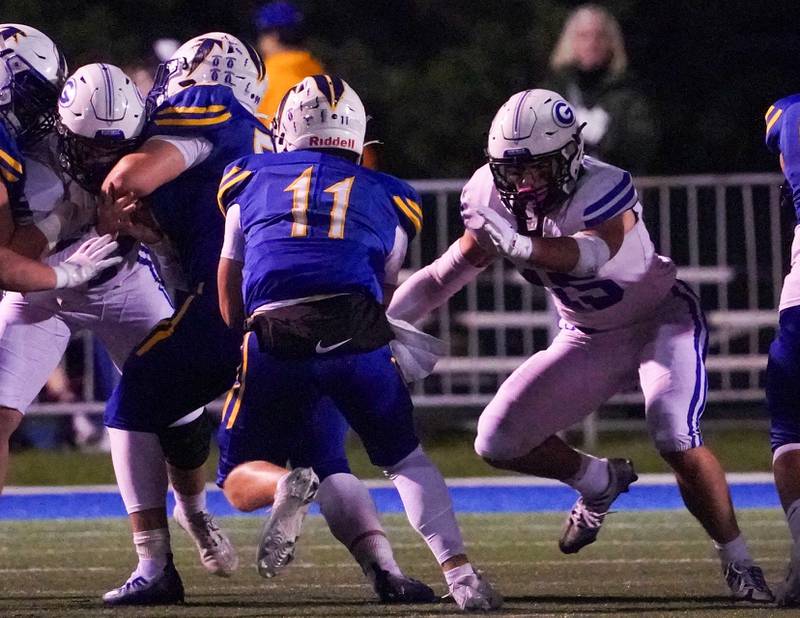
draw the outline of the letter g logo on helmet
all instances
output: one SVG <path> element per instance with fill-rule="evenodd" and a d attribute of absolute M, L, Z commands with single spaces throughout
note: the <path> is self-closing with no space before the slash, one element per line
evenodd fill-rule
<path fill-rule="evenodd" d="M 560 100 L 553 105 L 553 118 L 557 125 L 565 128 L 572 126 L 575 122 L 575 115 L 569 104 L 566 101 Z"/>

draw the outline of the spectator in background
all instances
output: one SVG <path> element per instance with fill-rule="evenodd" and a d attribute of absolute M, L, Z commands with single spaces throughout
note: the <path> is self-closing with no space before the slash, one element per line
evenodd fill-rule
<path fill-rule="evenodd" d="M 544 87 L 562 93 L 575 108 L 579 122 L 587 124 L 582 131 L 586 153 L 636 173 L 647 172 L 653 161 L 657 145 L 657 128 L 647 99 L 633 87 L 627 70 L 628 60 L 619 23 L 605 8 L 594 4 L 586 4 L 575 9 L 568 18 L 550 60 L 551 73 Z"/>
<path fill-rule="evenodd" d="M 255 24 L 258 31 L 257 46 L 264 59 L 268 80 L 268 86 L 257 112 L 268 116 L 267 121 L 271 121 L 284 94 L 293 86 L 309 75 L 324 73 L 323 67 L 305 48 L 306 35 L 303 15 L 291 2 L 277 1 L 262 6 L 255 16 Z"/>

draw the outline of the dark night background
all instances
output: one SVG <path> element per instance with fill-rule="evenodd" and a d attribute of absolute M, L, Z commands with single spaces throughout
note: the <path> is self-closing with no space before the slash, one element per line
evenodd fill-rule
<path fill-rule="evenodd" d="M 495 110 L 514 91 L 538 85 L 547 70 L 547 60 L 569 10 L 582 3 L 551 0 L 498 0 L 478 2 L 451 0 L 296 0 L 305 12 L 311 37 L 309 46 L 328 68 L 352 83 L 378 121 L 385 146 L 384 169 L 405 177 L 466 177 L 481 162 L 484 136 Z M 763 113 L 774 99 L 800 89 L 800 2 L 694 1 L 651 2 L 621 0 L 602 2 L 621 22 L 631 65 L 641 90 L 651 99 L 663 131 L 653 174 L 756 171 L 776 170 L 776 163 L 762 146 Z M 103 60 L 123 65 L 148 54 L 152 40 L 165 36 L 184 40 L 207 31 L 224 30 L 253 42 L 252 14 L 259 1 L 202 2 L 183 0 L 88 0 L 80 3 L 55 0 L 4 0 L 1 20 L 28 23 L 48 33 L 62 48 L 72 69 L 87 62 Z"/>

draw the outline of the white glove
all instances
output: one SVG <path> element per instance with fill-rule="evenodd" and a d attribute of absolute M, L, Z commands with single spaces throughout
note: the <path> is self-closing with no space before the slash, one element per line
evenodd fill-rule
<path fill-rule="evenodd" d="M 531 239 L 518 233 L 513 225 L 495 211 L 489 208 L 479 208 L 477 212 L 483 220 L 481 228 L 487 233 L 498 253 L 512 260 L 527 261 L 533 253 L 533 244 Z"/>
<path fill-rule="evenodd" d="M 407 322 L 386 316 L 395 336 L 389 343 L 392 354 L 406 383 L 417 381 L 427 377 L 433 370 L 438 360 L 448 352 L 445 342 L 416 328 Z"/>
<path fill-rule="evenodd" d="M 56 274 L 56 282 L 55 289 L 77 287 L 89 281 L 106 268 L 119 264 L 124 259 L 120 256 L 107 257 L 118 248 L 118 244 L 109 234 L 104 236 L 92 238 L 83 243 L 69 258 L 53 267 Z"/>

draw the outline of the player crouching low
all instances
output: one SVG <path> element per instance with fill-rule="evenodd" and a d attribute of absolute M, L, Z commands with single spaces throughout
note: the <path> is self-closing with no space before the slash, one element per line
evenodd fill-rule
<path fill-rule="evenodd" d="M 441 565 L 451 593 L 462 610 L 486 610 L 500 607 L 502 599 L 468 562 L 445 482 L 420 445 L 413 428 L 412 401 L 388 345 L 394 336 L 384 310 L 396 283 L 409 240 L 420 229 L 422 214 L 415 191 L 403 181 L 357 165 L 363 146 L 366 118 L 359 96 L 341 79 L 323 74 L 306 78 L 287 93 L 279 108 L 274 128 L 277 154 L 260 154 L 232 162 L 221 183 L 220 205 L 226 213 L 226 240 L 219 269 L 220 307 L 229 324 L 240 324 L 247 315 L 241 371 L 224 415 L 220 431 L 221 458 L 218 481 L 234 506 L 248 511 L 271 503 L 286 461 L 323 470 L 328 449 L 337 447 L 340 436 L 330 411 L 331 401 L 361 438 L 373 464 L 382 468 L 398 490 L 411 525 L 420 533 Z M 307 499 L 300 490 L 291 509 L 278 499 L 259 546 L 260 566 L 284 562 L 288 543 L 294 543 Z M 300 484 L 308 488 L 313 479 Z"/>

